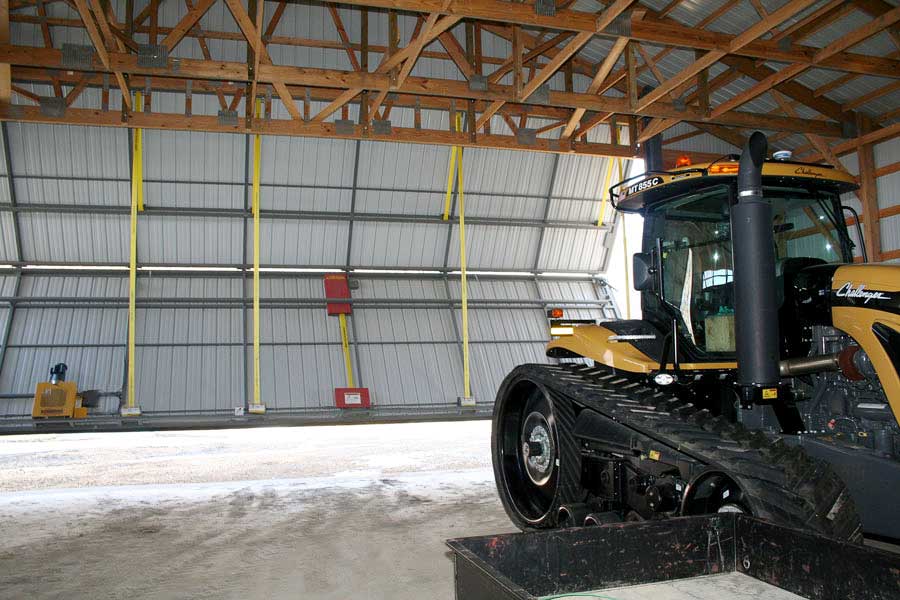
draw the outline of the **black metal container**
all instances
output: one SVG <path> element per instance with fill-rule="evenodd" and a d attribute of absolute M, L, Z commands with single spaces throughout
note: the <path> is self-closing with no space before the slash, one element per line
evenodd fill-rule
<path fill-rule="evenodd" d="M 446 542 L 454 553 L 456 600 L 537 600 L 544 597 L 732 572 L 739 572 L 807 598 L 827 600 L 883 600 L 900 598 L 900 556 L 772 524 L 736 513 L 528 533 L 454 539 Z"/>

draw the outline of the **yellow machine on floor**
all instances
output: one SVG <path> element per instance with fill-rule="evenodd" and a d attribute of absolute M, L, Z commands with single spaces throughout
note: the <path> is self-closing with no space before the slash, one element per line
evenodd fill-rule
<path fill-rule="evenodd" d="M 98 395 L 95 390 L 88 390 L 78 394 L 76 381 L 65 381 L 67 367 L 65 363 L 60 363 L 51 368 L 50 381 L 39 382 L 36 387 L 32 413 L 32 418 L 58 418 L 81 419 L 86 417 L 88 413 L 88 408 L 95 406 Z"/>

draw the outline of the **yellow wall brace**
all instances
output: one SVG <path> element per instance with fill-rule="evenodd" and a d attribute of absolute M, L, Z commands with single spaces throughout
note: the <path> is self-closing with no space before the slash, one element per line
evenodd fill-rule
<path fill-rule="evenodd" d="M 460 406 L 474 406 L 474 400 L 471 393 L 469 359 L 468 303 L 465 228 L 465 209 L 463 163 L 463 148 L 459 146 L 452 146 L 451 151 L 443 216 L 443 220 L 448 220 L 450 215 L 452 191 L 455 171 L 459 204 L 459 231 L 460 251 L 459 249 L 461 280 L 461 305 L 463 369 L 463 383 L 464 393 L 460 401 Z M 462 131 L 462 122 L 461 115 L 456 114 L 455 131 Z"/>
<path fill-rule="evenodd" d="M 141 412 L 136 400 L 135 371 L 136 353 L 135 349 L 136 299 L 137 237 L 137 217 L 138 211 L 143 211 L 142 131 L 139 127 L 133 131 L 131 200 L 130 207 L 130 233 L 129 278 L 128 333 L 127 364 L 126 403 L 121 410 L 121 416 L 126 417 L 140 416 Z M 140 92 L 135 92 L 134 112 L 141 112 L 142 97 Z"/>
<path fill-rule="evenodd" d="M 260 382 L 260 277 L 259 271 L 260 267 L 260 179 L 261 157 L 261 136 L 257 133 L 254 137 L 253 160 L 252 189 L 253 243 L 253 306 L 252 310 L 253 330 L 253 401 L 249 407 L 249 412 L 253 414 L 261 414 L 265 413 L 266 408 L 261 399 Z M 256 111 L 256 116 L 259 117 L 261 113 L 261 101 L 257 98 Z"/>

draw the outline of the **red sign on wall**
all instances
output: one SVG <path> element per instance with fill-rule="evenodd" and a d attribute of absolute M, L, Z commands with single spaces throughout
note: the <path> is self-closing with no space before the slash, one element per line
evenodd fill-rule
<path fill-rule="evenodd" d="M 328 274 L 324 276 L 324 287 L 326 299 L 351 299 L 348 277 L 347 274 Z M 327 315 L 332 316 L 342 314 L 352 314 L 352 305 L 349 303 L 343 303 L 327 302 Z"/>
<path fill-rule="evenodd" d="M 335 388 L 335 401 L 336 407 L 344 409 L 355 408 L 370 408 L 370 403 L 369 392 L 368 388 Z"/>

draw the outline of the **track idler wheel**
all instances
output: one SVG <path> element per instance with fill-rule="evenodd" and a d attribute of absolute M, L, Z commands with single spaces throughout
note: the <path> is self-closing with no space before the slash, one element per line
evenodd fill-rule
<path fill-rule="evenodd" d="M 492 453 L 495 479 L 502 504 L 513 523 L 521 529 L 540 529 L 557 527 L 560 523 L 560 507 L 576 506 L 585 496 L 580 484 L 580 455 L 571 432 L 574 421 L 573 405 L 566 398 L 552 393 L 544 386 L 527 378 L 527 367 L 519 367 L 510 374 L 501 386 L 495 403 L 492 436 Z M 563 518 L 568 514 L 564 508 Z"/>

